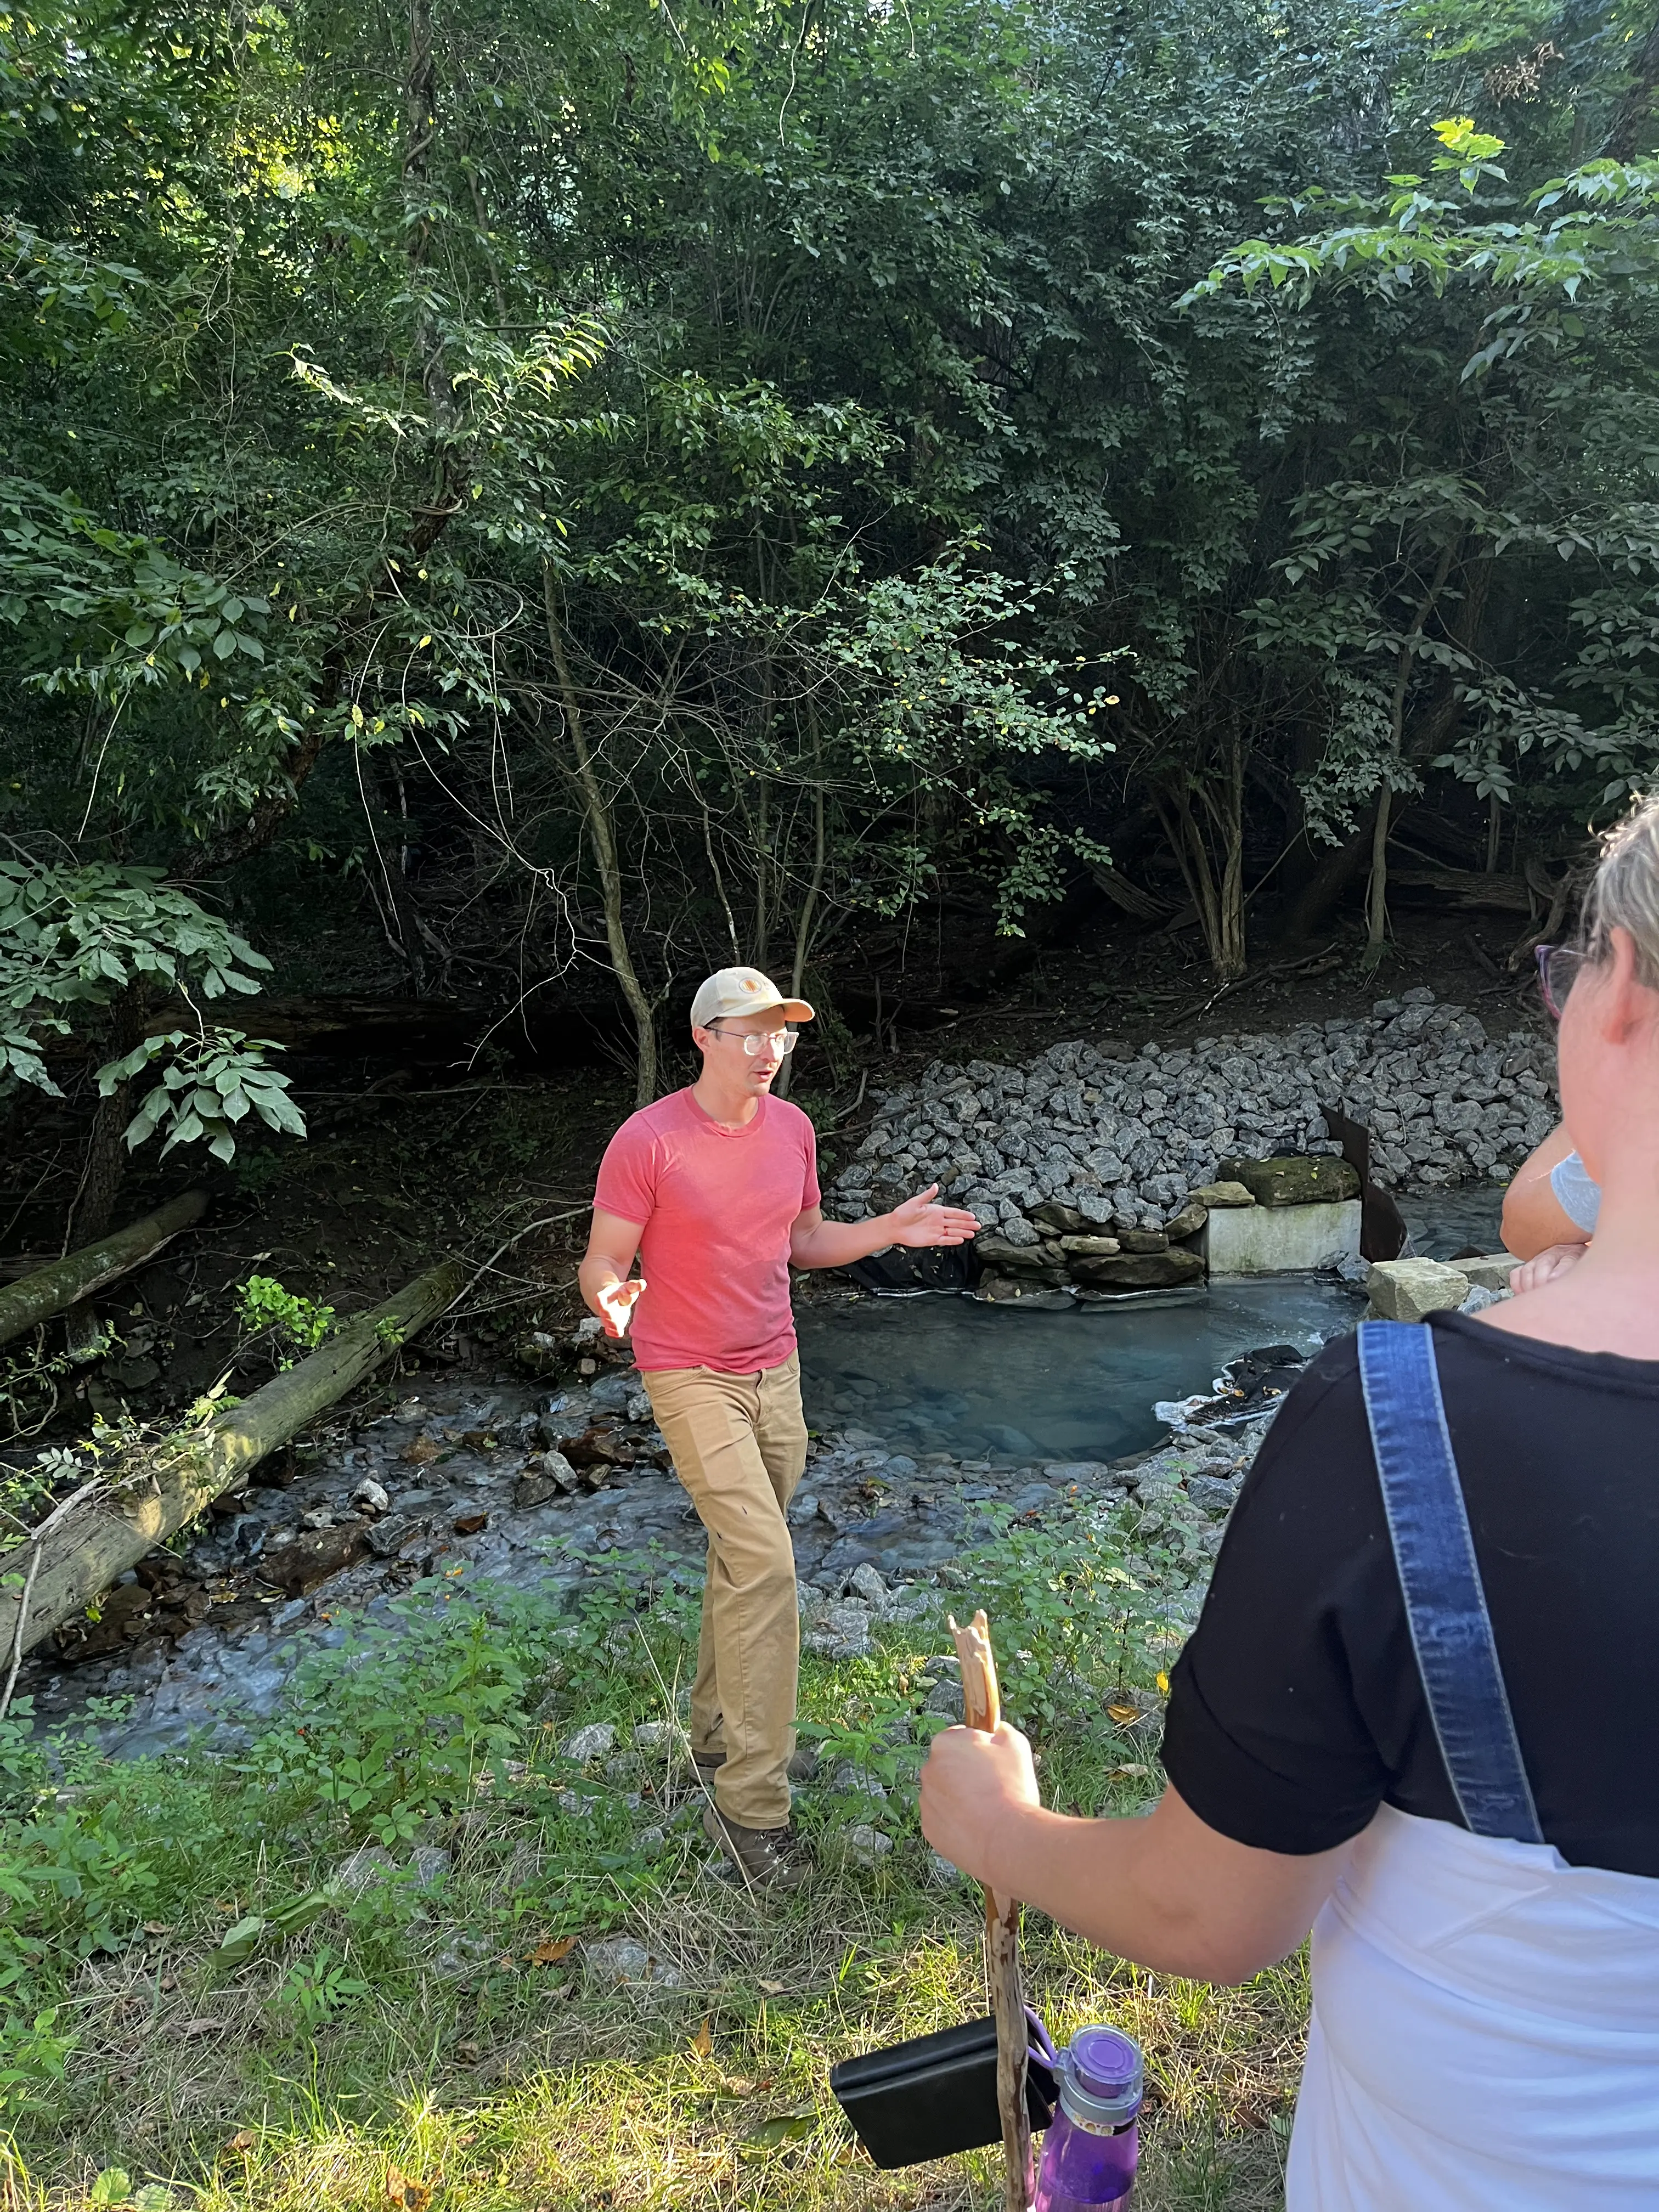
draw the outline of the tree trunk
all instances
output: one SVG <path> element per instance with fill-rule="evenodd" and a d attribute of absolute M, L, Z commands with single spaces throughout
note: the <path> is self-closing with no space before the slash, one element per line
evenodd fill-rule
<path fill-rule="evenodd" d="M 1326 852 L 1297 896 L 1279 933 L 1286 945 L 1304 942 L 1323 929 L 1341 898 L 1358 874 L 1370 850 L 1371 835 L 1369 826 L 1357 830 L 1344 843 Z"/>
<path fill-rule="evenodd" d="M 1163 793 L 1153 794 L 1168 838 L 1198 915 L 1214 973 L 1221 982 L 1234 981 L 1246 971 L 1246 943 L 1243 872 L 1242 750 L 1236 737 L 1232 741 L 1219 799 L 1201 782 L 1197 785 L 1200 800 L 1221 844 L 1219 871 L 1192 804 L 1194 779 L 1182 773 L 1170 778 Z"/>
<path fill-rule="evenodd" d="M 797 1000 L 802 997 L 806 965 L 826 869 L 826 811 L 822 772 L 821 745 L 815 726 L 813 753 L 816 780 L 813 791 L 814 839 L 812 871 L 797 921 L 789 994 Z M 780 1096 L 787 1097 L 794 1064 L 793 1058 L 785 1061 L 773 1089 Z"/>
<path fill-rule="evenodd" d="M 1364 970 L 1374 969 L 1382 957 L 1387 932 L 1387 855 L 1395 783 L 1391 767 L 1403 773 L 1405 708 L 1415 655 L 1415 644 L 1435 607 L 1449 574 L 1458 542 L 1454 538 L 1443 546 L 1432 580 L 1401 643 L 1390 708 L 1389 759 L 1382 767 L 1372 830 L 1370 873 L 1367 897 L 1367 943 L 1361 963 Z"/>
<path fill-rule="evenodd" d="M 611 809 L 599 782 L 586 740 L 580 707 L 566 653 L 551 566 L 544 566 L 544 596 L 546 625 L 574 768 L 574 778 L 581 794 L 589 836 L 599 871 L 611 964 L 634 1019 L 636 1036 L 636 1109 L 651 1103 L 657 1095 L 657 1058 L 653 1009 L 635 969 L 623 920 L 623 881 Z"/>
<path fill-rule="evenodd" d="M 131 1117 L 130 1082 L 123 1081 L 106 1097 L 100 1097 L 94 1109 L 80 1184 L 65 1225 L 64 1249 L 92 1243 L 106 1236 L 112 1218 L 129 1158 L 124 1134 Z M 147 1031 L 150 998 L 149 986 L 142 978 L 129 984 L 118 1000 L 107 1058 L 122 1058 L 143 1042 Z"/>
<path fill-rule="evenodd" d="M 8 1341 L 41 1322 L 57 1315 L 143 1263 L 205 1212 L 209 1201 L 206 1191 L 193 1188 L 116 1233 L 22 1277 L 0 1291 L 0 1344 Z"/>
<path fill-rule="evenodd" d="M 118 1576 L 193 1518 L 255 1464 L 324 1412 L 406 1340 L 453 1303 L 465 1280 L 465 1268 L 457 1261 L 431 1270 L 380 1305 L 343 1325 L 325 1346 L 203 1427 L 131 1458 L 114 1477 L 93 1482 L 36 1540 L 27 1537 L 6 1556 L 19 1562 L 29 1553 L 25 1589 L 0 1589 L 0 1663 L 27 1650 L 94 1603 Z"/>

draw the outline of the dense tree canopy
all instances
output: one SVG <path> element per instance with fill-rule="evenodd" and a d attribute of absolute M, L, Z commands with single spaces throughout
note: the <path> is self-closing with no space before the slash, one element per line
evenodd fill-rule
<path fill-rule="evenodd" d="M 95 1225 L 111 1205 L 125 1131 L 228 1145 L 245 1115 L 295 1119 L 259 1048 L 205 1002 L 256 966 L 498 1001 L 602 983 L 627 1002 L 647 1097 L 665 999 L 721 958 L 757 958 L 833 997 L 838 965 L 973 909 L 1017 932 L 1079 874 L 1142 920 L 1191 907 L 1219 973 L 1238 973 L 1255 928 L 1295 929 L 1366 884 L 1372 956 L 1386 944 L 1391 831 L 1429 798 L 1462 866 L 1529 873 L 1547 897 L 1583 826 L 1659 763 L 1658 38 L 1650 9 L 1300 1 L 1283 9 L 901 0 L 744 9 L 692 0 L 410 0 L 399 9 L 97 0 L 0 18 L 1 350 L 9 402 L 0 433 L 0 634 L 7 664 L 0 1056 L 14 1103 L 53 1080 L 52 1041 L 78 1024 L 104 1073 L 82 1211 Z"/>

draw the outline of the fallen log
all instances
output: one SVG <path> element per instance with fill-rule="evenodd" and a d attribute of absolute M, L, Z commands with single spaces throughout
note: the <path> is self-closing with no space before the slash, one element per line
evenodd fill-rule
<path fill-rule="evenodd" d="M 194 1517 L 258 1462 L 327 1409 L 404 1341 L 452 1304 L 466 1279 L 463 1264 L 453 1261 L 427 1273 L 379 1306 L 347 1322 L 317 1351 L 243 1401 L 203 1424 L 137 1454 L 81 1492 L 37 1532 L 1 1558 L 0 1565 L 23 1571 L 22 1586 L 0 1590 L 0 1655 L 15 1659 L 93 1603 L 125 1571 Z"/>
<path fill-rule="evenodd" d="M 1428 865 L 1391 865 L 1389 872 L 1389 889 L 1420 893 L 1457 911 L 1492 911 L 1531 915 L 1538 903 L 1524 877 L 1495 872 L 1489 873 Z"/>
<path fill-rule="evenodd" d="M 0 1291 L 0 1344 L 64 1310 L 149 1260 L 173 1237 L 201 1218 L 209 1204 L 207 1191 L 193 1188 L 123 1229 L 22 1276 Z"/>

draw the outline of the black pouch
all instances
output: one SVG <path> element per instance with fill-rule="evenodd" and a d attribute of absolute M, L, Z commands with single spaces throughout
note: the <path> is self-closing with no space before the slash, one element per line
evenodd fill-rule
<path fill-rule="evenodd" d="M 994 2017 L 988 2016 L 839 2063 L 830 2073 L 832 2091 L 878 2168 L 900 2167 L 999 2142 L 1002 2138 L 996 2091 L 997 2039 Z M 1054 2050 L 1039 2015 L 1027 2007 L 1031 2034 L 1026 2078 L 1027 2108 L 1034 2132 L 1048 2127 L 1058 2104 Z"/>

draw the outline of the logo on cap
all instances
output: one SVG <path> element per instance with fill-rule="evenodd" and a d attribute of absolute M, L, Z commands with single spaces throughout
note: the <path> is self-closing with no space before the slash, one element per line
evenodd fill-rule
<path fill-rule="evenodd" d="M 751 976 L 745 976 L 741 979 L 742 988 L 752 994 L 759 990 L 760 986 L 757 979 Z"/>

